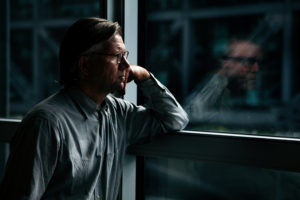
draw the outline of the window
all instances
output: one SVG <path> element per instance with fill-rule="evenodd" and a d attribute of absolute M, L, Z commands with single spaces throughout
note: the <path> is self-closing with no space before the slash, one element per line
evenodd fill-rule
<path fill-rule="evenodd" d="M 59 79 L 57 56 L 59 42 L 66 28 L 79 17 L 96 15 L 105 16 L 106 11 L 103 6 L 111 7 L 116 13 L 112 12 L 112 18 L 119 18 L 125 22 L 125 43 L 131 54 L 132 64 L 136 58 L 135 28 L 136 22 L 127 15 L 135 15 L 135 7 L 138 1 L 139 17 L 138 64 L 148 67 L 160 81 L 166 85 L 190 114 L 191 122 L 186 130 L 196 130 L 190 139 L 189 131 L 167 135 L 166 140 L 160 138 L 152 143 L 133 147 L 128 153 L 140 156 L 137 160 L 137 199 L 195 199 L 202 198 L 237 199 L 245 199 L 243 194 L 252 199 L 299 199 L 298 182 L 300 161 L 294 153 L 299 151 L 299 139 L 282 140 L 278 137 L 269 137 L 266 141 L 261 135 L 292 137 L 299 137 L 299 81 L 296 76 L 299 74 L 298 43 L 300 5 L 297 0 L 286 1 L 282 0 L 216 0 L 212 1 L 198 0 L 168 0 L 122 1 L 114 6 L 115 1 L 90 0 L 86 1 L 71 1 L 65 0 L 60 2 L 47 0 L 39 1 L 6 0 L 1 2 L 1 20 L 5 18 L 6 35 L 0 30 L 0 47 L 7 55 L 0 55 L 6 62 L 5 69 L 0 68 L 0 117 L 21 118 L 33 104 L 58 90 L 60 86 L 54 81 Z M 228 109 L 216 109 L 204 104 L 199 112 L 194 112 L 193 104 L 189 106 L 189 101 L 205 88 L 219 88 L 217 84 L 208 85 L 211 80 L 220 81 L 220 79 L 212 79 L 222 67 L 222 62 L 259 65 L 252 80 L 254 87 L 241 90 L 233 82 L 230 86 L 231 94 Z M 135 185 L 135 159 L 131 157 L 126 160 L 125 172 L 123 178 L 123 199 L 134 199 L 132 189 Z M 255 56 L 235 56 L 227 54 L 230 42 L 238 40 L 250 41 L 257 51 Z M 0 163 L 5 163 L 9 146 L 0 144 L 0 151 L 4 152 L 4 156 L 0 153 Z M 199 131 L 226 132 L 226 137 L 219 140 L 219 133 L 203 132 Z M 4 166 L 0 164 L 0 172 L 4 170 Z M 243 135 L 239 134 L 255 134 L 256 136 Z M 231 142 L 227 142 L 229 138 L 235 138 Z M 121 4 L 125 4 L 125 12 Z M 207 134 L 208 139 L 203 138 Z"/>
<path fill-rule="evenodd" d="M 1 22 L 0 35 L 0 59 L 1 63 L 0 68 L 0 118 L 16 118 L 21 119 L 28 110 L 35 104 L 60 89 L 59 81 L 59 72 L 58 55 L 59 45 L 66 29 L 76 20 L 80 17 L 95 16 L 105 16 L 106 12 L 105 2 L 101 0 L 88 0 L 84 1 L 72 0 L 55 1 L 47 0 L 30 0 L 26 1 L 20 0 L 4 0 L 0 2 L 0 18 Z M 4 172 L 5 163 L 8 157 L 9 148 L 7 144 L 0 142 L 0 182 Z M 4 121 L 1 120 L 1 129 L 3 135 L 6 136 L 8 130 Z"/>
<path fill-rule="evenodd" d="M 298 75 L 299 75 L 299 19 L 300 1 L 268 0 L 241 1 L 229 0 L 216 0 L 212 1 L 196 0 L 167 0 L 161 1 L 147 0 L 139 3 L 139 64 L 146 66 L 162 83 L 166 85 L 184 107 L 190 118 L 190 123 L 184 132 L 160 137 L 148 144 L 134 146 L 129 152 L 139 156 L 137 163 L 137 197 L 141 199 L 282 199 L 299 199 L 299 170 L 292 167 L 297 165 L 292 148 L 299 146 L 300 129 L 299 112 L 300 95 Z M 233 138 L 232 142 L 228 142 L 227 138 Z M 278 141 L 280 146 L 272 146 Z M 189 133 L 195 134 L 191 139 Z M 286 143 L 285 139 L 292 141 Z"/>
<path fill-rule="evenodd" d="M 72 1 L 68 0 L 60 1 L 52 1 L 48 0 L 38 1 L 33 0 L 29 1 L 13 0 L 15 1 L 4 1 L 0 4 L 7 10 L 1 14 L 6 21 L 6 27 L 0 28 L 8 34 L 1 36 L 0 41 L 3 44 L 9 41 L 5 48 L 3 46 L 4 51 L 7 55 L 6 60 L 6 64 L 0 67 L 5 68 L 6 73 L 0 74 L 2 80 L 1 103 L 2 101 L 0 117 L 21 118 L 28 110 L 28 109 L 41 100 L 59 90 L 60 86 L 58 82 L 59 78 L 58 52 L 60 42 L 67 27 L 80 17 L 95 16 L 103 16 L 105 11 L 102 7 L 103 1 L 98 0 L 78 1 Z"/>
<path fill-rule="evenodd" d="M 192 0 L 188 1 L 172 0 L 158 1 L 148 0 L 140 5 L 140 16 L 139 31 L 141 36 L 143 54 L 140 58 L 140 62 L 146 66 L 156 75 L 159 80 L 167 86 L 185 108 L 190 117 L 190 123 L 186 130 L 228 132 L 289 137 L 300 137 L 299 126 L 299 103 L 300 97 L 299 82 L 297 78 L 299 71 L 298 50 L 299 42 L 298 35 L 300 4 L 296 1 L 267 0 L 247 1 L 200 1 Z"/>
<path fill-rule="evenodd" d="M 208 162 L 180 159 L 145 158 L 145 168 L 144 187 L 145 199 L 204 199 L 237 200 L 241 199 L 248 200 L 254 199 L 259 200 L 286 199 L 295 199 L 300 196 L 299 185 L 298 181 L 300 174 L 295 172 L 273 170 L 248 166 L 237 165 L 221 163 Z"/>

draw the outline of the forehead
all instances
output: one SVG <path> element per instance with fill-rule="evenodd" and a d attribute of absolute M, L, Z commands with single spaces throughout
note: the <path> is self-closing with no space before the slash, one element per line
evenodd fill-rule
<path fill-rule="evenodd" d="M 112 51 L 124 51 L 126 50 L 125 45 L 123 41 L 122 36 L 118 34 L 116 34 L 112 36 L 107 42 L 104 48 L 109 51 L 111 50 Z"/>
<path fill-rule="evenodd" d="M 233 44 L 231 48 L 232 48 L 231 55 L 229 56 L 242 57 L 257 57 L 261 56 L 261 50 L 259 46 L 253 43 L 249 42 L 238 42 L 234 44 Z"/>
<path fill-rule="evenodd" d="M 95 44 L 82 54 L 88 54 L 92 52 L 103 51 L 116 51 L 116 52 L 120 51 L 124 51 L 126 50 L 125 47 L 122 37 L 118 34 L 115 34 L 108 40 L 104 42 L 102 42 Z"/>

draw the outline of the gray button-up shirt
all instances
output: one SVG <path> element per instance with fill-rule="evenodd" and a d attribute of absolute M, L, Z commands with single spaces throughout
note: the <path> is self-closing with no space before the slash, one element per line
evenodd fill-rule
<path fill-rule="evenodd" d="M 26 115 L 18 129 L 11 145 L 11 153 L 7 165 L 6 173 L 1 187 L 2 195 L 0 199 L 65 199 L 79 200 L 90 199 L 104 199 L 111 200 L 116 199 L 119 191 L 123 160 L 126 148 L 128 145 L 149 137 L 157 133 L 183 129 L 188 122 L 187 115 L 169 91 L 152 76 L 150 79 L 138 84 L 145 98 L 145 106 L 137 106 L 124 100 L 109 95 L 102 106 L 100 107 L 80 90 L 68 88 L 60 91 L 37 105 Z"/>

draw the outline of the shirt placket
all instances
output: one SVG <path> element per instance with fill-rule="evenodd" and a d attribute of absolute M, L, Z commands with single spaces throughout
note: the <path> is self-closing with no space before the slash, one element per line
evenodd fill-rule
<path fill-rule="evenodd" d="M 101 148 L 101 155 L 102 165 L 100 174 L 100 178 L 97 180 L 97 184 L 95 190 L 95 200 L 105 200 L 106 192 L 105 190 L 106 186 L 106 169 L 107 165 L 106 163 L 107 157 L 106 159 L 107 151 L 107 138 L 105 133 L 104 120 L 103 121 L 104 116 L 103 116 L 101 111 L 102 110 L 98 111 L 99 121 L 99 132 L 101 140 L 101 146 L 98 148 Z"/>

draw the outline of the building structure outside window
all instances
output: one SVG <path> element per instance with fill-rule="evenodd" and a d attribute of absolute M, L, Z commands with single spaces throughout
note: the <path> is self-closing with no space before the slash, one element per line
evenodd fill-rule
<path fill-rule="evenodd" d="M 28 1 L 17 0 L 13 1 L 3 1 L 3 7 L 7 7 L 6 16 L 0 16 L 7 19 L 7 28 L 2 27 L 9 35 L 9 43 L 6 51 L 9 51 L 7 66 L 1 66 L 7 69 L 8 77 L 2 77 L 7 74 L 1 74 L 2 80 L 8 79 L 4 84 L 6 85 L 6 91 L 1 91 L 5 94 L 0 98 L 6 98 L 8 102 L 0 105 L 5 112 L 0 113 L 0 117 L 5 118 L 21 118 L 28 110 L 28 109 L 41 100 L 58 90 L 60 86 L 58 82 L 59 78 L 58 56 L 59 44 L 67 27 L 80 17 L 99 16 L 103 13 L 100 0 L 76 1 L 53 1 L 45 0 L 41 1 L 33 0 Z M 2 37 L 0 42 L 3 44 L 7 43 Z"/>
<path fill-rule="evenodd" d="M 165 84 L 182 104 L 186 106 L 187 111 L 194 111 L 193 106 L 189 107 L 187 103 L 201 91 L 220 69 L 223 61 L 245 64 L 260 64 L 255 73 L 255 87 L 241 91 L 233 84 L 230 89 L 237 93 L 233 96 L 228 110 L 209 110 L 205 109 L 195 113 L 191 112 L 191 122 L 187 128 L 197 132 L 206 131 L 256 135 L 261 136 L 299 137 L 299 97 L 300 87 L 297 78 L 299 71 L 298 55 L 300 42 L 298 38 L 300 2 L 296 0 L 285 1 L 281 0 L 224 1 L 180 0 L 147 0 L 138 2 L 139 16 L 138 64 L 145 66 L 156 75 L 159 80 Z M 59 84 L 54 82 L 59 79 L 57 56 L 59 42 L 66 28 L 79 17 L 90 16 L 101 16 L 103 1 L 98 0 L 53 2 L 48 0 L 38 1 L 5 0 L 5 7 L 9 8 L 6 18 L 7 31 L 9 32 L 7 76 L 0 74 L 2 80 L 5 84 L 5 95 L 0 97 L 1 102 L 5 101 L 0 110 L 0 117 L 21 118 L 32 105 L 59 89 Z M 224 162 L 211 162 L 204 159 L 199 161 L 189 158 L 155 158 L 146 156 L 141 158 L 142 165 L 138 162 L 138 180 L 141 176 L 143 184 L 137 183 L 138 190 L 142 188 L 144 199 L 196 199 L 200 197 L 222 199 L 243 199 L 247 195 L 253 199 L 294 199 L 299 197 L 299 173 L 292 171 L 276 170 Z M 233 40 L 249 40 L 261 49 L 248 57 L 227 55 L 229 42 Z M 206 149 L 220 149 L 220 143 L 214 143 Z M 125 20 L 125 26 L 129 27 L 130 21 Z M 131 33 L 127 28 L 125 35 Z M 240 147 L 241 155 L 244 149 Z M 231 147 L 226 143 L 225 148 Z"/>
<path fill-rule="evenodd" d="M 67 27 L 81 17 L 98 16 L 104 16 L 106 11 L 103 7 L 104 1 L 100 0 L 73 1 L 67 0 L 61 1 L 41 0 L 43 1 L 33 0 L 24 1 L 22 0 L 3 0 L 0 4 L 1 10 L 0 14 L 1 24 L 0 44 L 1 49 L 0 84 L 0 118 L 22 119 L 25 114 L 33 105 L 52 94 L 60 89 L 59 78 L 59 70 L 58 55 L 59 45 L 62 38 Z M 5 165 L 9 150 L 8 145 L 0 141 L 0 181 L 2 178 Z"/>
<path fill-rule="evenodd" d="M 300 44 L 298 38 L 300 5 L 300 1 L 266 0 L 244 1 L 227 0 L 223 1 L 213 1 L 191 0 L 187 1 L 173 0 L 158 1 L 148 0 L 139 4 L 139 33 L 140 51 L 139 61 L 146 66 L 167 86 L 189 113 L 190 123 L 185 130 L 205 132 L 253 135 L 259 138 L 265 136 L 289 138 L 300 138 L 300 132 L 299 119 L 300 115 L 299 102 L 300 98 L 299 81 L 297 77 L 299 73 L 299 48 Z M 266 169 L 255 166 L 210 162 L 209 158 L 199 161 L 192 159 L 157 158 L 149 156 L 145 158 L 140 158 L 141 165 L 140 174 L 144 175 L 142 191 L 145 199 L 278 199 L 297 199 L 300 195 L 298 179 L 299 173 L 280 170 Z M 215 142 L 209 149 L 222 149 Z"/>
<path fill-rule="evenodd" d="M 143 56 L 140 60 L 170 89 L 185 107 L 190 116 L 190 124 L 187 130 L 227 132 L 290 137 L 300 137 L 299 116 L 299 101 L 300 97 L 299 82 L 296 75 L 299 71 L 299 40 L 297 36 L 299 31 L 299 25 L 300 1 L 267 0 L 247 1 L 187 1 L 173 0 L 159 1 L 147 0 L 140 8 L 140 30 L 143 43 Z M 234 74 L 233 69 L 236 64 L 243 68 L 244 72 L 239 71 Z M 237 47 L 239 44 L 231 45 L 235 41 L 245 41 Z M 234 55 L 230 55 L 234 48 L 238 48 Z M 241 55 L 245 50 L 248 55 Z"/>

